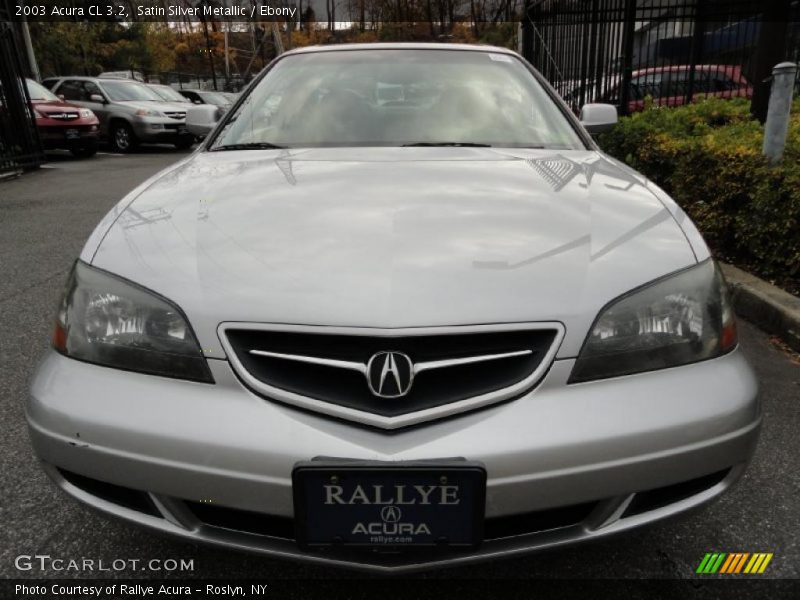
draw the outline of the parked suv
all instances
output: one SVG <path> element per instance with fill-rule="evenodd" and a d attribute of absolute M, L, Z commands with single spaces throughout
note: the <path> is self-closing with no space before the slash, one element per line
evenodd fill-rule
<path fill-rule="evenodd" d="M 26 85 L 35 117 L 39 136 L 45 149 L 68 149 L 77 157 L 88 158 L 96 154 L 99 122 L 95 114 L 90 109 L 77 106 L 63 101 L 40 84 L 30 79 L 26 79 Z"/>
<path fill-rule="evenodd" d="M 145 85 L 131 80 L 73 76 L 44 80 L 52 86 L 53 92 L 67 101 L 92 110 L 99 117 L 101 136 L 107 138 L 114 151 L 128 152 L 141 143 L 171 143 L 181 150 L 190 147 L 195 137 L 186 131 L 185 122 L 186 109 L 184 105 L 166 102 Z"/>
<path fill-rule="evenodd" d="M 207 104 L 219 107 L 223 113 L 229 109 L 233 101 L 217 91 L 180 89 L 179 93 L 193 104 Z"/>

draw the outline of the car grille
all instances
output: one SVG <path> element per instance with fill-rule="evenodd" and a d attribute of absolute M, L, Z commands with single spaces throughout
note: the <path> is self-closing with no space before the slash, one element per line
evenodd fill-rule
<path fill-rule="evenodd" d="M 74 120 L 79 118 L 79 113 L 75 112 L 60 112 L 58 113 L 47 113 L 46 116 L 51 119 L 62 120 Z"/>
<path fill-rule="evenodd" d="M 185 118 L 186 114 L 185 112 L 169 112 L 165 111 L 164 114 L 169 117 L 176 120 Z"/>
<path fill-rule="evenodd" d="M 585 521 L 597 506 L 597 502 L 586 503 L 500 517 L 487 518 L 484 522 L 484 540 L 500 539 L 575 526 Z M 230 530 L 291 540 L 295 540 L 295 523 L 293 518 L 273 515 L 189 501 L 183 501 L 187 508 L 203 523 L 210 526 Z"/>
<path fill-rule="evenodd" d="M 231 324 L 223 329 L 223 336 L 235 370 L 253 390 L 267 398 L 292 402 L 298 398 L 310 399 L 318 404 L 302 404 L 305 408 L 341 407 L 345 418 L 352 417 L 353 410 L 390 419 L 457 404 L 464 410 L 471 408 L 470 401 L 478 399 L 480 405 L 516 397 L 536 384 L 551 360 L 560 331 L 553 325 L 486 326 L 482 328 L 449 328 L 444 332 L 431 327 L 414 330 L 377 330 L 339 329 L 334 332 L 324 331 L 331 328 L 315 328 L 311 331 L 254 329 Z M 389 353 L 393 361 L 388 368 Z M 322 410 L 332 415 L 336 411 Z"/>

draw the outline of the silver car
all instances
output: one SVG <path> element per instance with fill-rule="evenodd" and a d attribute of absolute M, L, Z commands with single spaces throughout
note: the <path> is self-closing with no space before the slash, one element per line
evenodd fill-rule
<path fill-rule="evenodd" d="M 176 89 L 169 85 L 163 84 L 147 84 L 147 87 L 164 100 L 169 102 L 183 104 L 183 105 L 192 103 L 186 97 L 179 93 Z"/>
<path fill-rule="evenodd" d="M 599 151 L 589 134 L 617 121 L 614 107 L 589 104 L 578 122 L 539 74 L 511 50 L 483 46 L 394 44 L 315 47 L 287 52 L 269 66 L 195 153 L 149 179 L 120 201 L 95 230 L 72 269 L 56 318 L 53 342 L 32 383 L 27 414 L 33 446 L 48 474 L 64 492 L 97 509 L 180 538 L 312 562 L 384 571 L 412 570 L 504 557 L 618 533 L 696 507 L 722 494 L 740 476 L 755 447 L 761 418 L 755 376 L 737 345 L 736 328 L 724 281 L 696 227 L 665 193 L 641 175 Z M 210 116 L 206 106 L 189 107 L 189 117 Z"/>
<path fill-rule="evenodd" d="M 91 109 L 99 118 L 101 136 L 107 139 L 112 149 L 123 153 L 131 151 L 140 143 L 161 143 L 172 144 L 180 149 L 187 149 L 194 143 L 195 137 L 186 130 L 185 119 L 187 104 L 166 101 L 146 85 L 129 79 L 103 78 L 72 76 L 45 80 L 45 84 L 55 93 L 71 103 Z"/>

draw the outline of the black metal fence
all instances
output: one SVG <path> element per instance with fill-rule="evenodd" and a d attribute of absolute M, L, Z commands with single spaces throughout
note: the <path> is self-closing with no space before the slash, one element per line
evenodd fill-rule
<path fill-rule="evenodd" d="M 44 162 L 45 158 L 38 135 L 27 89 L 24 83 L 25 75 L 14 31 L 8 23 L 0 21 L 0 173 L 35 167 Z"/>
<path fill-rule="evenodd" d="M 784 59 L 800 59 L 800 1 L 785 2 L 790 18 L 782 22 L 767 22 L 763 11 L 768 3 L 741 0 L 527 0 L 522 25 L 522 50 L 524 55 L 554 86 L 575 111 L 587 102 L 607 102 L 616 104 L 623 115 L 641 109 L 649 97 L 656 105 L 671 106 L 687 103 L 698 97 L 711 95 L 721 97 L 752 96 L 758 87 L 765 85 L 762 62 L 770 59 L 757 50 L 773 36 L 784 36 Z"/>
<path fill-rule="evenodd" d="M 215 79 L 210 74 L 190 73 L 184 72 L 170 71 L 156 73 L 147 78 L 149 82 L 156 82 L 172 86 L 177 89 L 197 89 L 236 92 L 240 91 L 247 83 L 246 79 L 240 75 L 233 75 L 227 76 L 223 74 L 217 74 Z"/>

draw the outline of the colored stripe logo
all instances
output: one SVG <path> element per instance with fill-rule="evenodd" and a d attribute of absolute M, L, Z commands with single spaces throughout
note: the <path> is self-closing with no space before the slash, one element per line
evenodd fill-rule
<path fill-rule="evenodd" d="M 696 574 L 763 574 L 773 557 L 773 553 L 706 553 L 696 570 Z"/>

